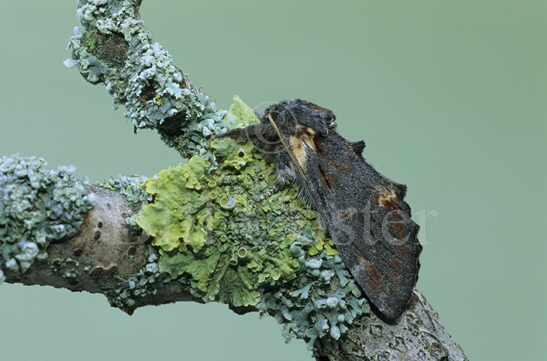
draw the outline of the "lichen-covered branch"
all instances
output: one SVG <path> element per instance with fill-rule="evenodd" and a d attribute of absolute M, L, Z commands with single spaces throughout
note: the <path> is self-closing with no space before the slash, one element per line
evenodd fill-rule
<path fill-rule="evenodd" d="M 304 339 L 318 360 L 366 360 L 379 353 L 387 360 L 396 360 L 409 355 L 420 355 L 420 360 L 465 360 L 462 352 L 440 325 L 437 316 L 418 293 L 405 315 L 397 324 L 389 325 L 376 317 L 369 307 L 331 242 L 315 220 L 316 216 L 297 199 L 298 189 L 284 190 L 263 202 L 255 202 L 273 180 L 274 171 L 250 145 L 237 146 L 228 139 L 217 140 L 210 144 L 219 163 L 218 169 L 208 172 L 209 164 L 199 156 L 193 156 L 187 164 L 162 171 L 155 178 L 127 177 L 99 185 L 89 185 L 85 179 L 46 170 L 44 162 L 34 158 L 4 157 L 0 169 L 0 178 L 3 190 L 1 224 L 11 226 L 8 241 L 0 242 L 3 257 L 0 264 L 7 282 L 47 285 L 104 294 L 112 305 L 130 314 L 138 307 L 185 300 L 226 303 L 237 313 L 256 311 L 273 316 L 281 324 L 284 336 Z M 74 227 L 60 239 L 49 237 L 40 250 L 40 259 L 23 259 L 25 267 L 13 267 L 9 251 L 14 250 L 15 258 L 39 239 L 39 234 L 28 228 L 35 216 L 41 222 L 38 229 L 56 229 L 58 218 L 65 220 L 75 219 Z M 252 111 L 237 101 L 226 115 L 248 123 L 252 118 Z M 54 194 L 77 195 L 59 199 L 60 207 L 50 200 Z M 25 207 L 13 208 L 23 200 Z M 48 209 L 62 209 L 54 213 Z"/>
<path fill-rule="evenodd" d="M 286 189 L 262 201 L 261 197 L 274 182 L 275 170 L 251 144 L 238 144 L 229 139 L 209 139 L 210 135 L 259 121 L 252 110 L 237 98 L 229 111 L 218 111 L 212 101 L 189 82 L 187 77 L 173 62 L 168 52 L 153 40 L 138 14 L 140 0 L 80 0 L 77 15 L 82 25 L 75 28 L 69 45 L 73 53 L 65 65 L 78 68 L 86 80 L 94 84 L 103 83 L 116 104 L 126 106 L 126 115 L 137 129 L 156 129 L 167 144 L 189 159 L 187 164 L 163 170 L 153 178 L 126 177 L 93 186 L 83 178 L 76 177 L 72 168 L 62 167 L 57 171 L 46 170 L 44 161 L 36 158 L 7 157 L 0 159 L 0 281 L 47 285 L 104 294 L 112 305 L 131 314 L 138 307 L 185 300 L 200 302 L 222 302 L 238 313 L 256 311 L 276 317 L 288 342 L 293 337 L 304 339 L 317 360 L 466 360 L 462 351 L 444 330 L 435 313 L 417 290 L 408 310 L 396 324 L 387 324 L 375 316 L 325 231 L 317 221 L 317 215 L 298 199 L 298 188 Z"/>
<path fill-rule="evenodd" d="M 149 198 L 135 182 L 144 180 L 144 177 L 125 177 L 100 185 L 92 185 L 85 179 L 74 174 L 74 167 L 61 167 L 56 171 L 48 170 L 43 159 L 32 157 L 26 158 L 15 155 L 0 158 L 0 282 L 19 283 L 30 285 L 46 285 L 78 291 L 105 294 L 112 305 L 130 313 L 137 307 L 187 300 L 201 301 L 189 294 L 178 284 L 164 282 L 157 268 L 158 253 L 145 241 L 149 238 L 137 227 L 131 227 L 131 222 L 143 201 Z"/>
<path fill-rule="evenodd" d="M 108 92 L 113 96 L 115 106 L 123 105 L 126 109 L 125 114 L 134 125 L 135 129 L 156 129 L 167 144 L 177 150 L 185 159 L 197 154 L 205 155 L 208 147 L 205 137 L 226 130 L 222 120 L 223 113 L 217 110 L 210 98 L 195 87 L 181 69 L 176 66 L 167 50 L 153 40 L 138 12 L 142 0 L 79 0 L 77 16 L 82 25 L 74 28 L 74 34 L 68 45 L 72 50 L 72 58 L 65 61 L 66 66 L 77 67 L 86 80 L 94 84 L 104 84 Z"/>
<path fill-rule="evenodd" d="M 373 314 L 359 318 L 356 326 L 351 329 L 346 337 L 339 341 L 328 338 L 320 340 L 316 343 L 316 347 L 313 352 L 317 360 L 355 361 L 382 360 L 390 361 L 405 360 L 455 360 L 462 361 L 467 360 L 461 348 L 446 331 L 440 322 L 438 314 L 433 310 L 419 290 L 414 290 L 414 294 L 410 304 L 405 314 L 396 324 L 387 324 Z"/>
<path fill-rule="evenodd" d="M 87 180 L 76 176 L 74 167 L 59 167 L 57 171 L 48 170 L 43 159 L 32 157 L 27 158 L 14 155 L 0 158 L 0 237 L 1 255 L 0 282 L 4 279 L 3 271 L 17 271 L 26 272 L 36 259 L 41 260 L 47 257 L 47 248 L 51 242 L 68 236 L 78 230 L 82 223 L 85 213 L 93 207 L 95 196 L 89 192 Z"/>

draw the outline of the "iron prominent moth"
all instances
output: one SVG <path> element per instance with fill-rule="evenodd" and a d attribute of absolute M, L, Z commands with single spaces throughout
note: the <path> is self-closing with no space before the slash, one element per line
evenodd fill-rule
<path fill-rule="evenodd" d="M 273 188 L 262 199 L 274 194 L 286 185 L 296 181 L 300 186 L 302 198 L 313 205 L 319 213 L 347 267 L 369 300 L 383 318 L 393 321 L 399 318 L 407 307 L 418 277 L 419 257 L 422 247 L 417 239 L 419 226 L 410 219 L 411 213 L 409 205 L 404 201 L 406 186 L 392 181 L 382 175 L 363 159 L 362 152 L 365 146 L 364 141 L 350 142 L 336 132 L 336 117 L 332 111 L 301 99 L 281 101 L 267 108 L 259 123 L 229 131 L 214 137 L 230 137 L 241 142 L 250 141 L 264 153 L 265 160 L 276 166 L 277 177 Z"/>

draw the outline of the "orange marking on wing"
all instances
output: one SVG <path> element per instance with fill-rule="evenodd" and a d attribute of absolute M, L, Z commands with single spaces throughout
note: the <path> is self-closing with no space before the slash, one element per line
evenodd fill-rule
<path fill-rule="evenodd" d="M 364 261 L 364 265 L 367 272 L 369 273 L 376 283 L 380 283 L 382 279 L 382 277 L 375 268 L 371 266 L 368 262 Z"/>
<path fill-rule="evenodd" d="M 315 151 L 317 152 L 317 137 L 318 135 L 312 128 L 308 127 L 303 127 L 300 132 L 296 133 L 296 137 L 301 138 L 309 146 Z"/>
<path fill-rule="evenodd" d="M 390 221 L 393 222 L 391 225 L 393 229 L 395 237 L 396 236 L 400 239 L 404 238 L 405 234 L 404 226 L 403 221 L 397 214 L 397 212 L 394 212 L 390 214 Z"/>
<path fill-rule="evenodd" d="M 356 212 L 355 208 L 349 208 L 349 209 L 345 211 L 339 215 L 338 214 L 338 219 L 339 221 L 343 221 L 348 218 L 352 216 Z"/>
<path fill-rule="evenodd" d="M 380 293 L 378 288 L 376 284 L 369 278 L 367 278 L 366 281 L 369 286 L 375 294 L 379 294 Z"/>
<path fill-rule="evenodd" d="M 305 151 L 304 146 L 300 138 L 291 135 L 289 138 L 292 153 L 293 153 L 300 166 L 304 170 L 307 164 L 306 163 L 306 155 Z"/>
<path fill-rule="evenodd" d="M 381 283 L 382 277 L 376 270 L 375 268 L 371 266 L 369 262 L 361 256 L 358 256 L 365 270 L 370 276 L 365 279 L 371 290 L 376 294 L 380 294 L 380 290 L 377 285 Z"/>
<path fill-rule="evenodd" d="M 333 185 L 331 183 L 331 181 L 329 175 L 326 173 L 321 165 L 322 164 L 318 164 L 318 170 L 320 174 L 322 186 L 324 188 L 328 188 L 332 193 L 333 189 Z"/>
<path fill-rule="evenodd" d="M 396 246 L 397 250 L 397 251 L 399 258 L 404 259 L 407 257 L 407 249 L 405 245 L 403 244 Z"/>
<path fill-rule="evenodd" d="M 376 187 L 376 191 L 378 192 L 377 197 L 377 203 L 382 207 L 389 211 L 395 210 L 400 208 L 400 203 L 397 197 L 393 188 L 389 187 L 389 190 L 387 190 Z"/>
<path fill-rule="evenodd" d="M 390 271 L 390 274 L 389 272 L 390 277 L 394 283 L 397 283 L 398 281 L 398 277 L 399 277 L 397 273 L 394 271 Z"/>

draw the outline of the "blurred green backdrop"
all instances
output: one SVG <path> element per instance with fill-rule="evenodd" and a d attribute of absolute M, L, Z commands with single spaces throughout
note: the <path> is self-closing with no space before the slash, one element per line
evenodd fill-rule
<path fill-rule="evenodd" d="M 178 64 L 190 74 L 190 79 L 216 100 L 220 108 L 227 108 L 236 93 L 249 105 L 261 107 L 265 103 L 299 96 L 331 109 L 337 114 L 340 132 L 351 140 L 366 139 L 365 157 L 387 176 L 409 186 L 408 200 L 422 228 L 420 240 L 424 243 L 419 287 L 440 315 L 443 323 L 472 360 L 547 360 L 546 208 L 547 22 L 547 1 L 366 1 L 286 0 L 162 1 L 144 0 L 141 13 L 155 39 L 171 52 Z M 62 164 L 75 164 L 79 173 L 97 182 L 122 173 L 151 175 L 182 160 L 163 144 L 155 133 L 143 130 L 134 136 L 132 125 L 123 118 L 123 110 L 112 111 L 112 102 L 102 86 L 91 86 L 73 69 L 63 68 L 62 61 L 71 55 L 64 48 L 76 24 L 76 1 L 0 1 L 0 156 L 17 153 L 44 157 L 53 169 Z M 237 316 L 220 304 L 199 305 L 186 303 L 140 309 L 131 317 L 109 307 L 104 297 L 48 288 L 4 284 L 0 288 L 0 359 L 5 360 L 204 360 L 307 360 L 311 358 L 300 340 L 285 345 L 274 319 L 258 319 L 256 314 Z"/>

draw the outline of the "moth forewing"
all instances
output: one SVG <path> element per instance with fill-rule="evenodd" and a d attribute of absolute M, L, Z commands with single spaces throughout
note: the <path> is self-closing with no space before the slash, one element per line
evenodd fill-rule
<path fill-rule="evenodd" d="M 319 134 L 312 128 L 302 123 L 291 129 L 281 129 L 272 115 L 268 113 L 268 119 L 291 158 L 309 197 L 322 218 L 347 267 L 367 297 L 386 319 L 395 320 L 403 313 L 410 299 L 417 277 L 419 267 L 418 258 L 421 248 L 416 237 L 418 227 L 410 220 L 410 209 L 403 199 L 405 191 L 405 187 L 389 180 L 380 174 L 362 158 L 360 153 L 365 145 L 361 142 L 351 143 L 331 129 L 327 135 Z"/>

